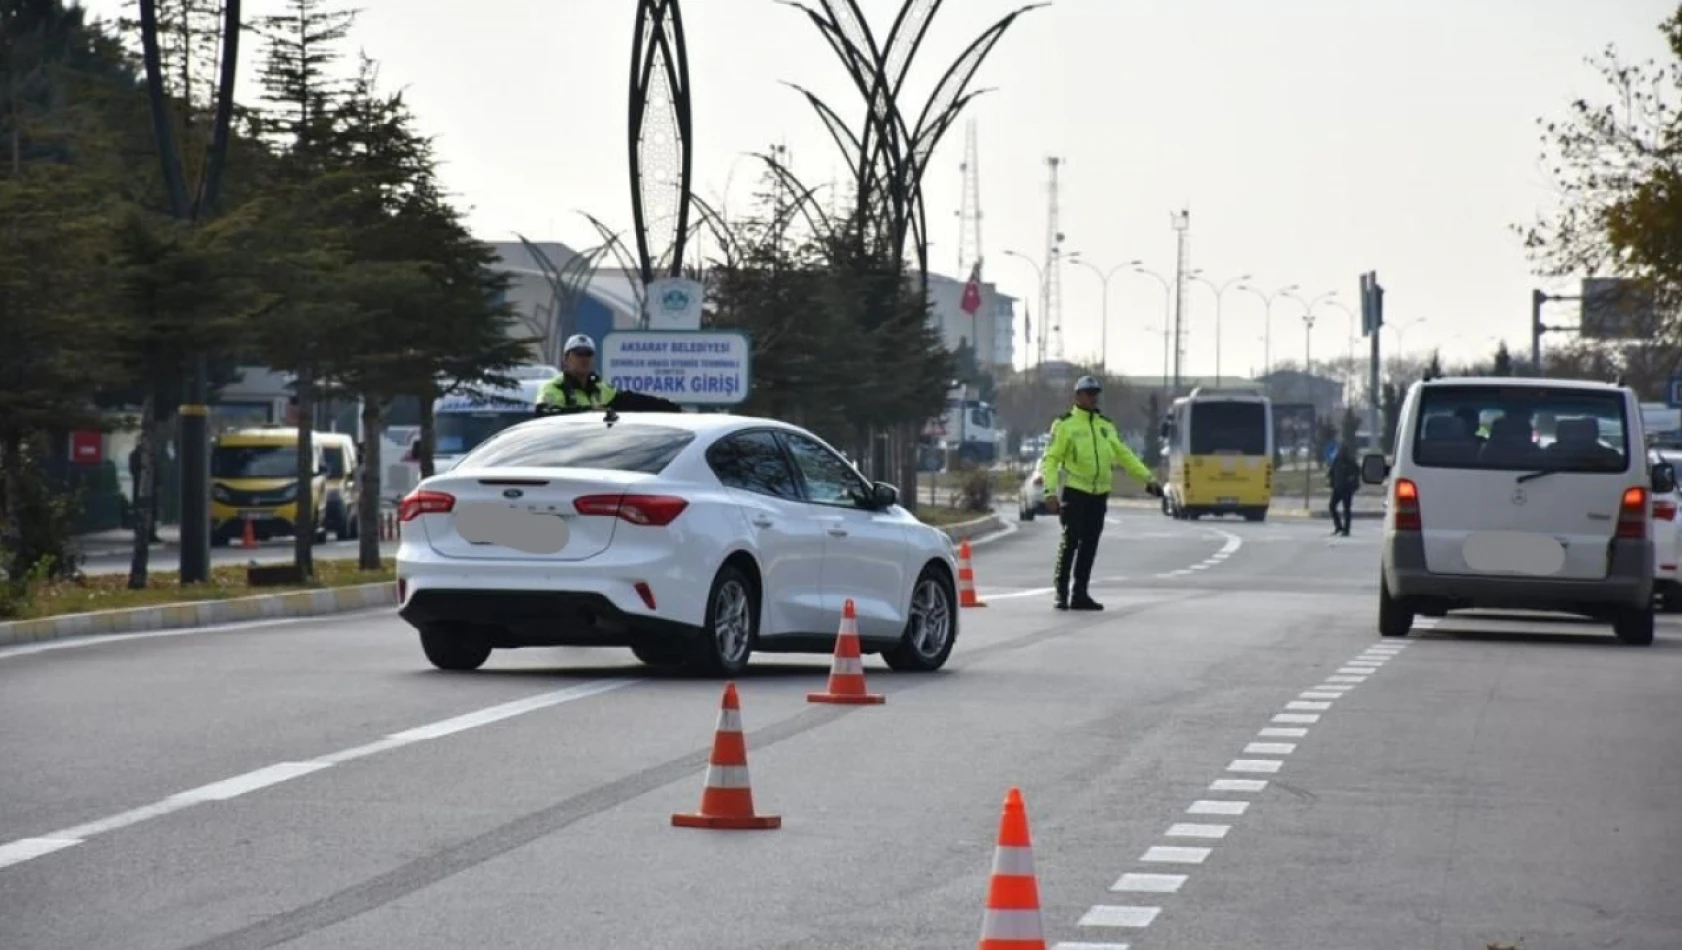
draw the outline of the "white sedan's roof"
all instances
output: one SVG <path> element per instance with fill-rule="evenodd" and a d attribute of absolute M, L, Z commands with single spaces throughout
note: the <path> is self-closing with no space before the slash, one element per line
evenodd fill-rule
<path fill-rule="evenodd" d="M 616 426 L 656 425 L 690 431 L 700 435 L 721 433 L 743 428 L 768 426 L 793 430 L 799 427 L 773 419 L 722 413 L 625 412 L 617 415 Z M 538 417 L 534 420 L 548 426 L 560 427 L 602 425 L 605 413 L 587 412 L 555 416 Z"/>

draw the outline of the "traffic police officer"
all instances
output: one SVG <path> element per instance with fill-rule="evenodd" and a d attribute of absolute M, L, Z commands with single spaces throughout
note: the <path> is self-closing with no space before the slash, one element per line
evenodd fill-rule
<path fill-rule="evenodd" d="M 1100 610 L 1104 607 L 1089 596 L 1088 587 L 1098 541 L 1104 526 L 1114 467 L 1119 464 L 1128 474 L 1145 485 L 1147 493 L 1160 497 L 1161 489 L 1150 471 L 1119 437 L 1113 422 L 1097 409 L 1102 385 L 1094 376 L 1082 376 L 1075 385 L 1075 406 L 1053 422 L 1050 442 L 1040 462 L 1048 511 L 1060 515 L 1062 534 L 1054 577 L 1057 609 Z M 1057 488 L 1060 470 L 1067 473 L 1060 499 Z M 1070 596 L 1071 566 L 1074 584 L 1072 600 Z"/>
<path fill-rule="evenodd" d="M 538 394 L 536 409 L 541 414 L 564 414 L 594 410 L 606 410 L 640 412 L 682 412 L 682 407 L 676 403 L 659 397 L 628 391 L 621 391 L 602 381 L 593 370 L 593 360 L 596 349 L 593 341 L 588 335 L 580 333 L 567 338 L 563 354 L 562 372 L 546 384 Z"/>

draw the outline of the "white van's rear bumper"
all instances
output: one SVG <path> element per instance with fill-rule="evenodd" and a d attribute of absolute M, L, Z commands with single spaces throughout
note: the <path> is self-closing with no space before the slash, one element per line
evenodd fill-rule
<path fill-rule="evenodd" d="M 1409 602 L 1411 608 L 1423 614 L 1437 610 L 1478 609 L 1541 610 L 1591 614 L 1619 608 L 1645 609 L 1651 602 L 1654 584 L 1654 554 L 1650 541 L 1616 540 L 1610 542 L 1609 568 L 1605 578 L 1586 580 L 1480 575 L 1452 575 L 1431 573 L 1426 567 L 1423 539 L 1419 534 L 1391 532 L 1384 537 L 1383 569 L 1386 586 L 1392 598 Z"/>

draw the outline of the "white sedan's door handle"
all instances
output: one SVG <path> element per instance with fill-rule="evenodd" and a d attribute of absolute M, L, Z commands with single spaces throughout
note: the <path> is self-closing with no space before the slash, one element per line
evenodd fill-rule
<path fill-rule="evenodd" d="M 847 536 L 848 532 L 843 528 L 838 526 L 828 528 L 828 532 L 831 536 L 840 537 Z"/>
<path fill-rule="evenodd" d="M 752 519 L 753 524 L 762 528 L 768 528 L 772 526 L 774 522 L 770 517 L 763 515 L 758 515 Z"/>

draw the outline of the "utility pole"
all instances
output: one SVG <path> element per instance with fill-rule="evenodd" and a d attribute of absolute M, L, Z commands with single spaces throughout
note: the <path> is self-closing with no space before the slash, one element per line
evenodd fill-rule
<path fill-rule="evenodd" d="M 1041 303 L 1042 321 L 1040 336 L 1040 362 L 1044 363 L 1048 356 L 1055 360 L 1062 360 L 1062 354 L 1060 255 L 1064 235 L 1060 229 L 1059 169 L 1064 160 L 1058 157 L 1048 157 L 1046 161 L 1049 171 L 1046 244 Z"/>
<path fill-rule="evenodd" d="M 1172 225 L 1177 234 L 1177 252 L 1174 297 L 1172 382 L 1174 398 L 1179 396 L 1181 387 L 1183 352 L 1184 287 L 1187 276 L 1189 257 L 1189 209 L 1172 213 L 1171 219 Z"/>
<path fill-rule="evenodd" d="M 1375 447 L 1380 445 L 1382 440 L 1381 389 L 1381 363 L 1380 330 L 1383 323 L 1383 287 L 1379 285 L 1375 270 L 1360 275 L 1360 289 L 1359 294 L 1363 335 L 1370 337 L 1369 398 L 1368 421 L 1370 436 Z"/>
<path fill-rule="evenodd" d="M 1305 329 L 1305 366 L 1304 381 L 1309 386 L 1310 424 L 1306 441 L 1304 495 L 1305 509 L 1312 510 L 1312 499 L 1311 494 L 1315 454 L 1315 438 L 1318 426 L 1317 413 L 1315 409 L 1312 388 L 1314 380 L 1311 374 L 1311 334 L 1316 319 L 1311 309 L 1302 316 Z"/>
<path fill-rule="evenodd" d="M 211 143 L 203 174 L 202 188 L 196 203 L 188 193 L 179 145 L 173 134 L 173 115 L 163 81 L 158 31 L 157 0 L 139 0 L 144 69 L 151 114 L 165 186 L 173 215 L 180 220 L 197 222 L 216 214 L 228 148 L 238 57 L 238 41 L 242 29 L 240 0 L 227 0 L 223 9 L 222 47 Z M 185 401 L 178 407 L 181 507 L 179 578 L 181 584 L 201 583 L 209 579 L 210 562 L 208 357 L 202 350 L 191 355 L 192 370 Z M 179 95 L 190 99 L 191 89 L 182 89 Z"/>

